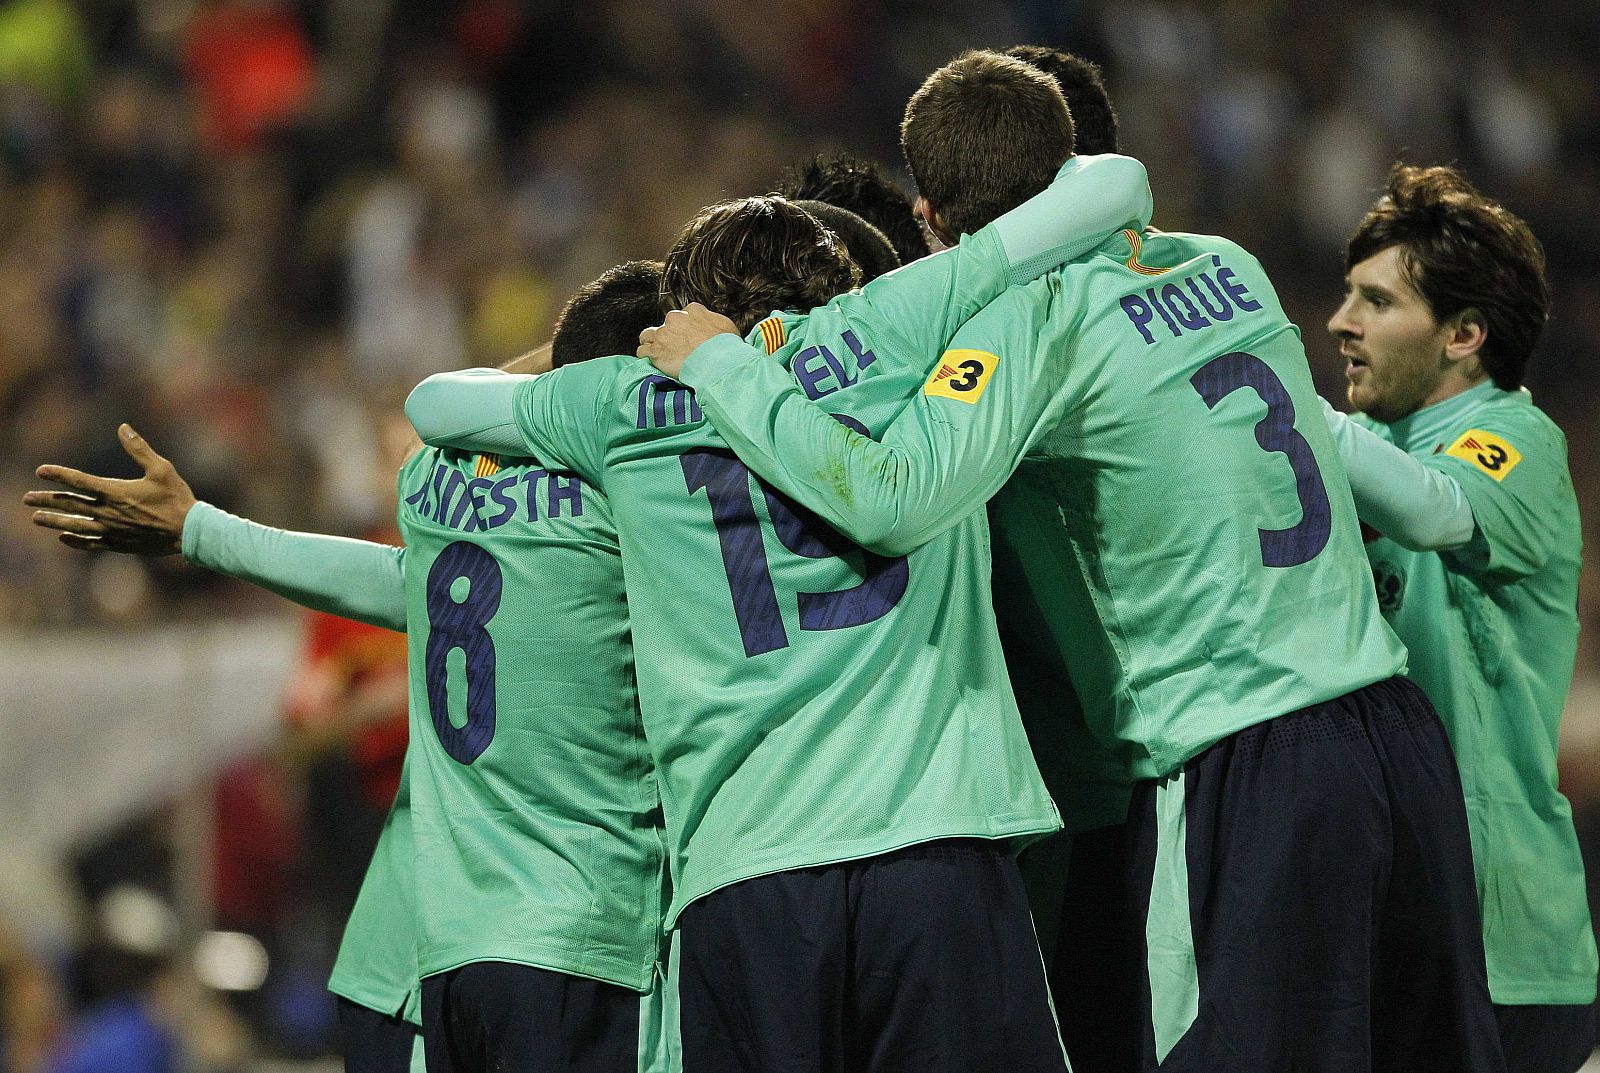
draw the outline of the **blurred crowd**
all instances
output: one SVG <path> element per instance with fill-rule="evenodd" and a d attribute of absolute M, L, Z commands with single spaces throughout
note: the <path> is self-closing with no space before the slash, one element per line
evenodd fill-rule
<path fill-rule="evenodd" d="M 1600 7 L 1583 0 L 1323 4 L 1302 0 L 1033 0 L 917 3 L 586 0 L 0 0 L 0 503 L 0 629 L 123 626 L 277 606 L 269 599 L 166 560 L 152 564 L 70 555 L 29 525 L 19 499 L 41 461 L 128 474 L 113 431 L 129 420 L 212 502 L 276 525 L 380 537 L 392 523 L 399 401 L 421 376 L 444 368 L 500 363 L 548 339 L 553 313 L 575 287 L 624 259 L 659 256 L 693 211 L 716 200 L 774 189 L 784 168 L 818 152 L 852 148 L 903 175 L 896 134 L 904 102 L 926 73 L 966 47 L 1048 43 L 1101 61 L 1122 121 L 1122 147 L 1149 165 L 1161 228 L 1224 233 L 1260 255 L 1303 333 L 1324 392 L 1341 397 L 1341 364 L 1322 327 L 1340 292 L 1341 246 L 1394 160 L 1454 163 L 1531 222 L 1549 254 L 1556 313 L 1529 379 L 1540 404 L 1565 428 L 1588 523 L 1600 521 L 1600 270 L 1588 256 L 1600 234 Z M 314 991 L 355 876 L 339 873 L 373 834 L 404 743 L 393 645 L 322 622 L 310 627 L 305 671 L 290 690 L 289 746 L 225 773 L 209 800 L 228 831 L 212 848 L 217 918 L 306 969 Z M 37 965 L 0 928 L 4 1073 L 67 1070 L 69 1000 L 26 1002 Z M 314 1054 L 320 1030 L 287 999 L 284 1008 L 219 1007 L 195 1052 L 226 1069 L 251 1031 Z M 110 942 L 112 965 L 77 975 L 80 1009 L 108 995 L 162 996 L 163 962 Z M 1594 570 L 1585 573 L 1583 677 L 1600 670 Z M 1567 764 L 1580 813 L 1600 802 L 1600 760 Z M 111 846 L 165 845 L 171 817 L 155 817 Z"/>

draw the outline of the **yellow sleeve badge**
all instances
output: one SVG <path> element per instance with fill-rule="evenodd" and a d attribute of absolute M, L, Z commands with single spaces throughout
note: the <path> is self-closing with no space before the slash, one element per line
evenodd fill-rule
<path fill-rule="evenodd" d="M 1520 463 L 1522 456 L 1512 445 L 1500 436 L 1479 429 L 1471 429 L 1454 442 L 1445 453 L 1463 460 L 1475 466 L 1497 481 L 1501 481 Z"/>
<path fill-rule="evenodd" d="M 924 395 L 946 397 L 974 405 L 983 393 L 1000 359 L 997 355 L 978 350 L 957 349 L 946 351 L 924 387 Z"/>

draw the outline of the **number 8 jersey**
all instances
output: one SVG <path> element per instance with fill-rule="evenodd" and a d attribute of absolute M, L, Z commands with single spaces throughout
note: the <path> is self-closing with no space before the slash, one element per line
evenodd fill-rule
<path fill-rule="evenodd" d="M 655 775 L 639 719 L 618 543 L 608 504 L 590 483 L 519 460 L 424 448 L 401 468 L 399 524 L 405 540 L 407 628 L 410 639 L 411 786 L 421 977 L 485 959 L 520 963 L 648 991 L 657 957 L 665 859 Z"/>

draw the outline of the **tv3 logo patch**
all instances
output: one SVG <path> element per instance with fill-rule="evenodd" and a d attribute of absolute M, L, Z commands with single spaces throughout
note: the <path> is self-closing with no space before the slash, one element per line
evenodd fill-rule
<path fill-rule="evenodd" d="M 1469 462 L 1496 480 L 1501 482 L 1522 460 L 1521 454 L 1504 439 L 1482 430 L 1471 429 L 1449 447 L 1445 453 Z"/>
<path fill-rule="evenodd" d="M 944 352 L 938 366 L 925 384 L 924 395 L 945 397 L 971 404 L 976 403 L 983 393 L 999 361 L 999 356 L 984 351 L 963 349 L 957 349 Z"/>

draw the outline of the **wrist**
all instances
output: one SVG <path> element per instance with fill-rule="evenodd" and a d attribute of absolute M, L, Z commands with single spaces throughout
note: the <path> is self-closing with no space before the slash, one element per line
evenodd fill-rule
<path fill-rule="evenodd" d="M 726 331 L 712 336 L 701 343 L 686 357 L 679 371 L 678 381 L 690 387 L 709 385 L 720 379 L 756 352 L 738 336 Z"/>
<path fill-rule="evenodd" d="M 178 551 L 186 561 L 194 565 L 206 565 L 201 559 L 206 527 L 213 517 L 226 517 L 225 513 L 210 504 L 192 498 L 190 503 L 183 511 L 177 534 Z"/>

